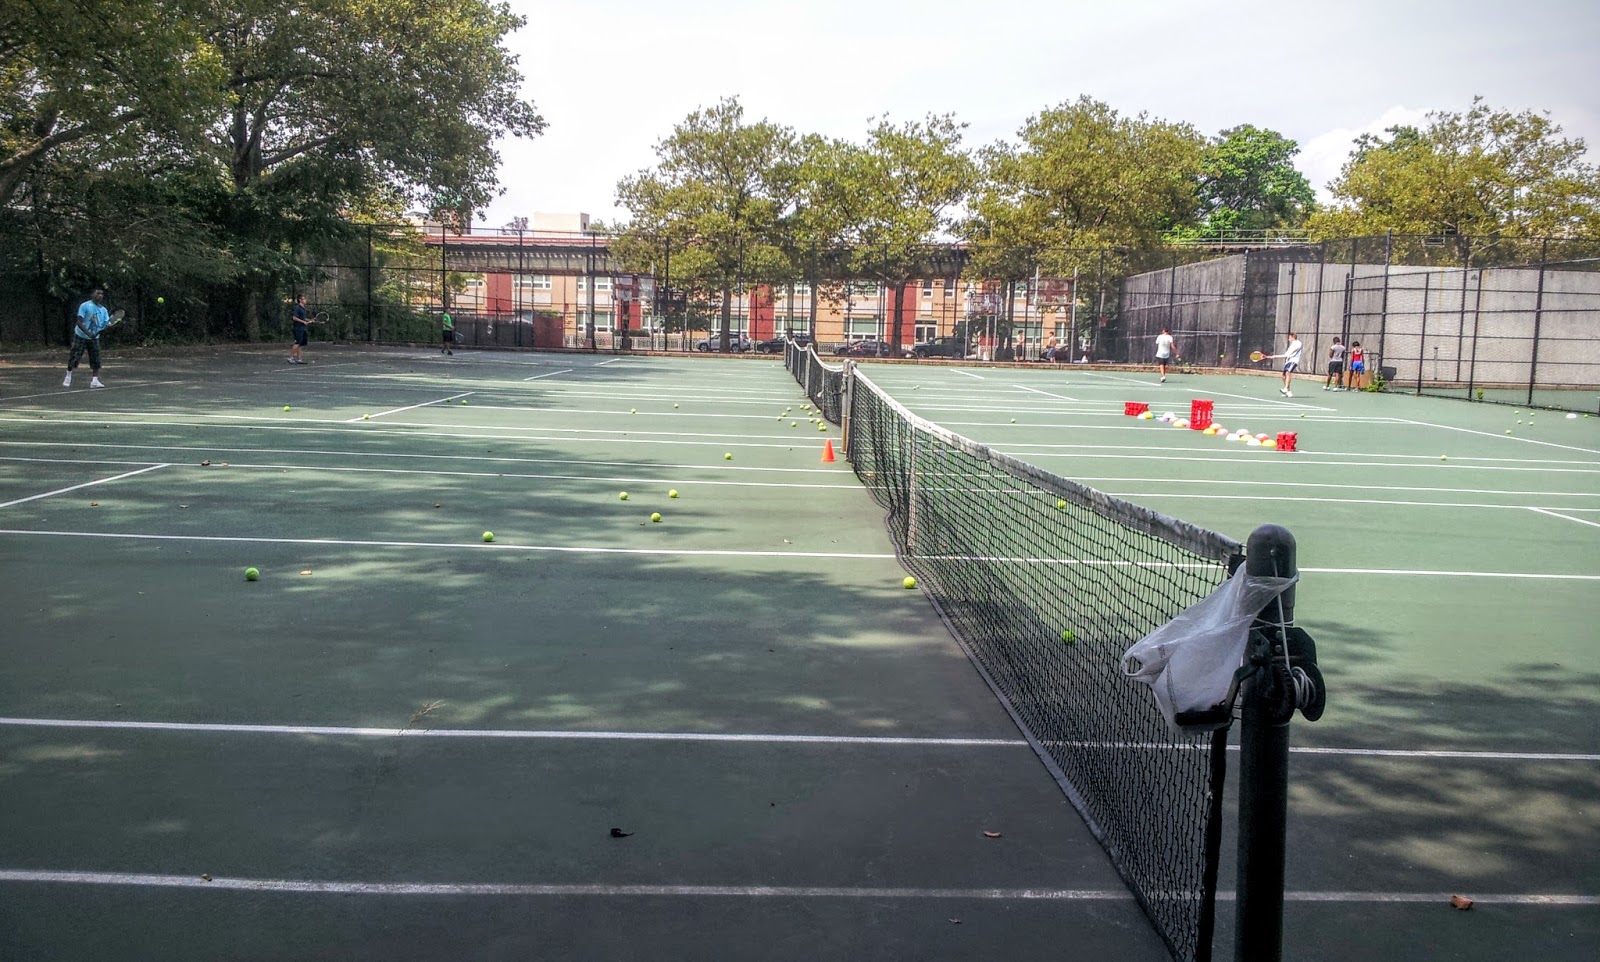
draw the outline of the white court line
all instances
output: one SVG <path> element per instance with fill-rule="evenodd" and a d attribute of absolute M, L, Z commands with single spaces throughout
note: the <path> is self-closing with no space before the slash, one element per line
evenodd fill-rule
<path fill-rule="evenodd" d="M 592 730 L 527 730 L 390 728 L 83 719 L 0 717 L 0 727 L 87 730 L 161 731 L 233 734 L 343 737 L 360 738 L 503 739 L 549 741 L 663 741 L 762 744 L 822 744 L 826 745 L 1029 748 L 1029 742 L 1020 738 L 991 738 L 815 735 L 771 733 L 648 732 Z M 1600 754 L 1491 751 L 1373 749 L 1294 746 L 1290 750 L 1293 754 L 1438 760 L 1600 762 Z M 1079 747 L 1185 748 L 1167 744 L 1099 746 L 1074 742 Z M 1228 751 L 1239 752 L 1239 745 L 1228 745 Z"/>
<path fill-rule="evenodd" d="M 111 477 L 99 479 L 60 489 L 0 503 L 0 508 L 4 508 L 73 491 L 92 486 L 111 482 L 170 466 L 169 464 L 162 463 L 127 472 Z"/>
<path fill-rule="evenodd" d="M 1352 467 L 1360 466 L 1394 469 L 1428 469 L 1428 464 L 1390 461 L 1315 460 L 1301 455 L 1330 456 L 1301 449 L 1297 454 L 1290 455 L 1263 448 L 1250 448 L 1235 442 L 1222 449 L 1238 452 L 1234 456 L 1214 457 L 1187 457 L 1167 455 L 1142 455 L 1122 453 L 1100 453 L 1104 451 L 1120 452 L 1128 449 L 1089 445 L 990 445 L 1025 461 L 1037 458 L 1052 458 L 1176 461 L 1231 464 L 1252 463 L 1278 465 Z M 1600 474 L 1600 463 L 1593 468 L 1573 467 L 1523 467 L 1511 465 L 1471 464 L 1455 464 L 1457 469 L 1508 472 Z M 1041 447 L 1075 449 L 1070 451 L 1044 450 L 1034 451 L 1028 449 Z M 1247 462 L 1246 458 L 1260 458 L 1264 460 Z M 1173 449 L 1193 451 L 1197 448 Z"/>
<path fill-rule="evenodd" d="M 893 560 L 896 556 L 890 553 L 781 551 L 726 549 L 667 549 L 515 544 L 502 541 L 490 543 L 469 542 L 465 543 L 373 540 L 143 534 L 131 533 L 0 529 L 0 535 L 23 535 L 164 541 L 187 541 L 207 543 L 293 544 L 327 546 L 420 548 L 481 550 L 681 557 L 746 557 Z"/>
<path fill-rule="evenodd" d="M 154 888 L 183 888 L 272 893 L 392 896 L 590 897 L 856 899 L 1008 900 L 1029 901 L 1134 901 L 1129 889 L 961 888 L 704 885 L 373 882 L 248 878 L 244 877 L 107 872 L 0 869 L 0 883 L 100 885 Z M 1450 904 L 1450 892 L 1286 891 L 1283 899 L 1294 902 Z M 1475 904 L 1556 907 L 1600 905 L 1600 896 L 1547 893 L 1474 894 Z M 1234 892 L 1218 891 L 1219 901 L 1233 901 Z"/>
<path fill-rule="evenodd" d="M 694 464 L 648 461 L 644 462 L 551 458 L 529 458 L 477 455 L 438 454 L 434 455 L 403 452 L 328 450 L 293 448 L 103 443 L 69 440 L 56 442 L 18 442 L 0 441 L 0 446 L 33 447 L 54 447 L 190 451 L 209 454 L 222 453 L 279 454 L 311 457 L 366 458 L 441 461 L 461 461 L 516 464 L 565 464 L 589 466 L 695 470 L 709 467 L 716 471 L 800 474 L 839 474 L 840 468 L 759 467 L 728 464 Z M 147 460 L 136 460 L 116 463 L 149 464 Z M 33 460 L 8 456 L 6 460 Z M 47 463 L 57 459 L 37 459 Z"/>
<path fill-rule="evenodd" d="M 981 747 L 1028 747 L 1025 739 L 888 736 L 844 736 L 765 733 L 759 734 L 561 730 L 394 729 L 330 726 L 313 726 L 9 718 L 0 716 L 0 727 L 141 730 L 278 735 L 308 735 L 342 737 L 393 737 L 447 739 L 513 739 L 555 741 L 653 741 L 782 744 L 818 744 L 876 746 Z"/>
<path fill-rule="evenodd" d="M 190 383 L 183 380 L 167 380 L 151 382 L 131 382 L 115 381 L 103 388 L 69 388 L 63 387 L 50 391 L 27 395 L 0 397 L 0 403 L 20 400 L 69 395 L 86 395 L 92 392 L 98 394 L 115 390 L 128 390 L 145 387 Z"/>
<path fill-rule="evenodd" d="M 394 896 L 590 897 L 856 899 L 911 899 L 1003 901 L 1134 901 L 1129 889 L 961 888 L 704 885 L 373 882 L 248 878 L 244 877 L 107 872 L 0 869 L 0 883 L 100 885 L 154 888 L 183 888 L 272 893 Z M 1294 902 L 1450 904 L 1450 892 L 1286 891 L 1283 899 Z M 1511 893 L 1507 894 L 1472 894 L 1475 904 L 1556 907 L 1600 905 L 1600 896 L 1551 893 Z M 1233 901 L 1234 892 L 1218 891 L 1218 901 Z"/>
<path fill-rule="evenodd" d="M 572 372 L 573 368 L 559 370 L 520 379 L 525 382 Z"/>
<path fill-rule="evenodd" d="M 737 448 L 779 448 L 792 449 L 802 442 L 802 436 L 793 434 L 743 436 L 747 438 L 769 440 L 780 443 L 758 443 L 752 440 L 726 441 L 721 433 L 626 431 L 601 431 L 602 437 L 579 437 L 585 429 L 565 428 L 544 428 L 550 434 L 528 433 L 513 433 L 517 428 L 499 428 L 487 425 L 468 425 L 469 431 L 418 430 L 405 433 L 406 439 L 427 438 L 468 439 L 478 441 L 550 441 L 611 444 L 643 444 Z M 260 418 L 207 415 L 201 417 L 227 422 L 223 424 L 179 420 L 169 421 L 141 421 L 138 425 L 162 425 L 198 427 L 227 427 L 244 420 L 249 430 L 321 433 L 361 433 L 371 437 L 372 431 L 364 429 L 334 427 L 362 419 L 338 420 L 324 419 Z M 385 422 L 398 427 L 430 429 L 441 427 L 437 422 Z M 50 420 L 50 424 L 102 424 L 99 420 L 76 421 L 56 418 Z M 34 418 L 0 418 L 0 422 L 13 421 L 33 424 L 40 423 Z M 677 438 L 706 438 L 710 440 L 674 440 Z M 641 437 L 614 436 L 636 434 Z"/>
<path fill-rule="evenodd" d="M 1423 426 L 1499 439 L 1506 439 L 1531 444 L 1591 454 L 1600 454 L 1600 449 L 1594 449 L 1562 444 L 1515 435 L 1496 434 L 1492 432 L 1408 419 L 1395 419 L 1401 423 L 1416 426 Z"/>
<path fill-rule="evenodd" d="M 469 391 L 430 401 L 380 412 L 369 417 L 378 418 L 389 414 L 398 413 L 419 408 L 448 402 L 455 399 L 470 396 L 478 392 Z M 358 422 L 368 418 L 364 414 L 363 416 L 347 419 L 342 423 Z M 269 419 L 273 420 L 283 420 L 281 419 Z M 326 422 L 330 423 L 340 423 L 338 422 Z"/>
<path fill-rule="evenodd" d="M 1540 507 L 1528 506 L 1528 509 L 1533 511 L 1576 523 L 1593 527 L 1600 528 L 1600 522 L 1596 522 L 1568 516 L 1549 509 Z"/>
<path fill-rule="evenodd" d="M 980 380 L 985 379 L 984 376 L 960 370 L 952 369 L 953 373 Z"/>
<path fill-rule="evenodd" d="M 1044 391 L 1034 388 L 1021 385 L 1012 385 L 1017 389 L 1049 397 L 1072 402 L 1077 402 L 1079 399 Z"/>
<path fill-rule="evenodd" d="M 1441 487 L 1358 484 L 1341 484 L 1320 482 L 1288 481 L 1260 481 L 1229 479 L 1197 479 L 1085 476 L 1072 479 L 1087 484 L 1131 483 L 1159 485 L 1198 485 L 1291 487 L 1297 490 L 1308 488 L 1369 491 L 1393 491 L 1462 494 L 1484 494 L 1529 497 L 1577 497 L 1600 498 L 1600 490 L 1588 492 L 1554 492 L 1525 490 L 1481 489 Z"/>
<path fill-rule="evenodd" d="M 604 366 L 620 362 L 626 358 L 621 357 L 617 357 L 594 365 L 595 367 Z"/>
<path fill-rule="evenodd" d="M 230 469 L 255 470 L 364 473 L 394 475 L 411 475 L 449 477 L 532 479 L 617 483 L 698 486 L 722 486 L 771 488 L 860 490 L 860 483 L 840 484 L 682 479 L 636 476 L 604 476 L 451 470 L 427 470 L 417 469 L 287 464 L 256 464 L 231 462 L 226 466 Z"/>
<path fill-rule="evenodd" d="M 1318 504 L 1351 504 L 1389 506 L 1474 509 L 1544 510 L 1538 505 L 1427 501 L 1319 497 L 1315 499 Z M 1123 491 L 1106 491 L 1105 493 L 1123 500 L 1150 499 L 1203 500 L 1233 500 L 1275 502 L 1305 502 L 1306 498 L 1302 496 L 1284 496 L 1249 494 L 1230 495 L 1183 492 Z"/>
<path fill-rule="evenodd" d="M 329 546 L 424 548 L 494 551 L 533 551 L 578 554 L 607 554 L 674 557 L 727 557 L 824 558 L 858 560 L 894 560 L 897 556 L 891 553 L 784 551 L 737 549 L 671 549 L 533 545 L 502 542 L 438 542 L 149 534 L 118 532 L 96 532 L 23 529 L 0 529 L 0 535 L 214 543 L 282 544 Z M 1590 581 L 1600 582 L 1600 574 L 1575 574 L 1526 572 L 1458 571 L 1421 569 L 1334 568 L 1301 567 L 1302 573 L 1359 574 L 1398 576 L 1458 577 Z M 949 556 L 957 560 L 1006 563 L 1100 567 L 1120 567 L 1194 569 L 1212 570 L 1217 565 L 1198 563 L 1149 563 L 1125 561 L 986 556 Z M 915 556 L 938 561 L 943 556 L 928 554 Z"/>

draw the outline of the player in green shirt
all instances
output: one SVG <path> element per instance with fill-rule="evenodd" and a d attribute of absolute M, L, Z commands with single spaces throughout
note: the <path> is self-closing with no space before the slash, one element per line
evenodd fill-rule
<path fill-rule="evenodd" d="M 454 330 L 453 319 L 448 312 L 442 312 L 442 344 L 441 353 L 453 356 Z"/>

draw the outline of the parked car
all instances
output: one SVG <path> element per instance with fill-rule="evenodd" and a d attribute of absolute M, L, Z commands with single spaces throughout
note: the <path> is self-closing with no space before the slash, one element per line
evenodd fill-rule
<path fill-rule="evenodd" d="M 801 332 L 787 335 L 782 335 L 765 340 L 756 343 L 754 348 L 757 353 L 783 353 L 786 340 L 793 339 L 799 347 L 804 348 L 812 343 L 812 336 L 808 333 Z"/>
<path fill-rule="evenodd" d="M 969 347 L 967 339 L 959 336 L 943 336 L 914 344 L 910 350 L 911 356 L 919 358 L 942 357 L 961 359 L 968 357 Z"/>
<path fill-rule="evenodd" d="M 893 356 L 892 347 L 889 343 L 870 339 L 847 342 L 834 348 L 834 354 L 843 356 L 856 357 L 888 357 Z"/>
<path fill-rule="evenodd" d="M 695 345 L 695 350 L 699 352 L 722 352 L 720 333 L 700 340 Z M 742 336 L 734 335 L 729 338 L 729 351 L 743 353 L 751 350 L 751 342 Z"/>

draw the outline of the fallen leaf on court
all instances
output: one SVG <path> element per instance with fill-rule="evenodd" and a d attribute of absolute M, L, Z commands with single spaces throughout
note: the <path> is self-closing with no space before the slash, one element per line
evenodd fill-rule
<path fill-rule="evenodd" d="M 311 569 L 300 570 L 299 574 L 303 576 L 308 576 L 313 573 Z"/>
<path fill-rule="evenodd" d="M 1450 898 L 1450 905 L 1458 910 L 1462 911 L 1466 911 L 1470 910 L 1473 904 L 1473 900 L 1463 896 L 1455 895 Z"/>
<path fill-rule="evenodd" d="M 434 506 L 436 509 L 441 507 L 441 503 L 435 503 Z"/>
<path fill-rule="evenodd" d="M 92 502 L 91 501 L 90 506 L 98 506 L 98 502 Z"/>
<path fill-rule="evenodd" d="M 213 877 L 209 874 L 201 874 L 201 879 L 205 881 L 211 881 Z"/>
<path fill-rule="evenodd" d="M 610 836 L 613 838 L 624 838 L 630 836 L 635 833 L 630 832 L 626 832 L 619 828 L 614 827 L 610 829 Z"/>
<path fill-rule="evenodd" d="M 212 462 L 208 459 L 201 462 L 201 466 L 210 466 Z"/>
<path fill-rule="evenodd" d="M 961 920 L 958 918 L 951 918 L 947 920 L 954 924 L 961 924 Z"/>
<path fill-rule="evenodd" d="M 186 504 L 179 504 L 180 509 L 185 509 L 189 506 Z"/>
<path fill-rule="evenodd" d="M 989 838 L 999 838 L 1003 836 L 1000 832 L 988 831 L 983 832 L 984 837 Z"/>

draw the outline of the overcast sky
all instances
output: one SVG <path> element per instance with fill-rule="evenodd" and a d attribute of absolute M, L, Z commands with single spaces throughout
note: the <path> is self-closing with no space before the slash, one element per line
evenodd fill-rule
<path fill-rule="evenodd" d="M 500 196 L 481 223 L 492 228 L 536 211 L 588 213 L 612 223 L 625 216 L 614 204 L 617 180 L 655 164 L 654 145 L 691 111 L 730 95 L 739 97 L 750 121 L 764 118 L 809 133 L 860 140 L 875 115 L 901 121 L 949 111 L 966 124 L 969 147 L 1012 138 L 1027 116 L 1085 94 L 1125 113 L 1190 123 L 1208 135 L 1243 122 L 1274 129 L 1301 144 L 1298 165 L 1324 198 L 1358 133 L 1419 120 L 1430 110 L 1463 110 L 1477 94 L 1497 108 L 1547 110 L 1568 136 L 1587 141 L 1591 163 L 1600 158 L 1600 2 L 1573 0 L 1203 0 L 807 0 L 801 3 L 760 0 L 509 0 L 529 23 L 507 40 L 526 78 L 525 91 L 550 124 L 544 137 L 501 143 Z"/>

